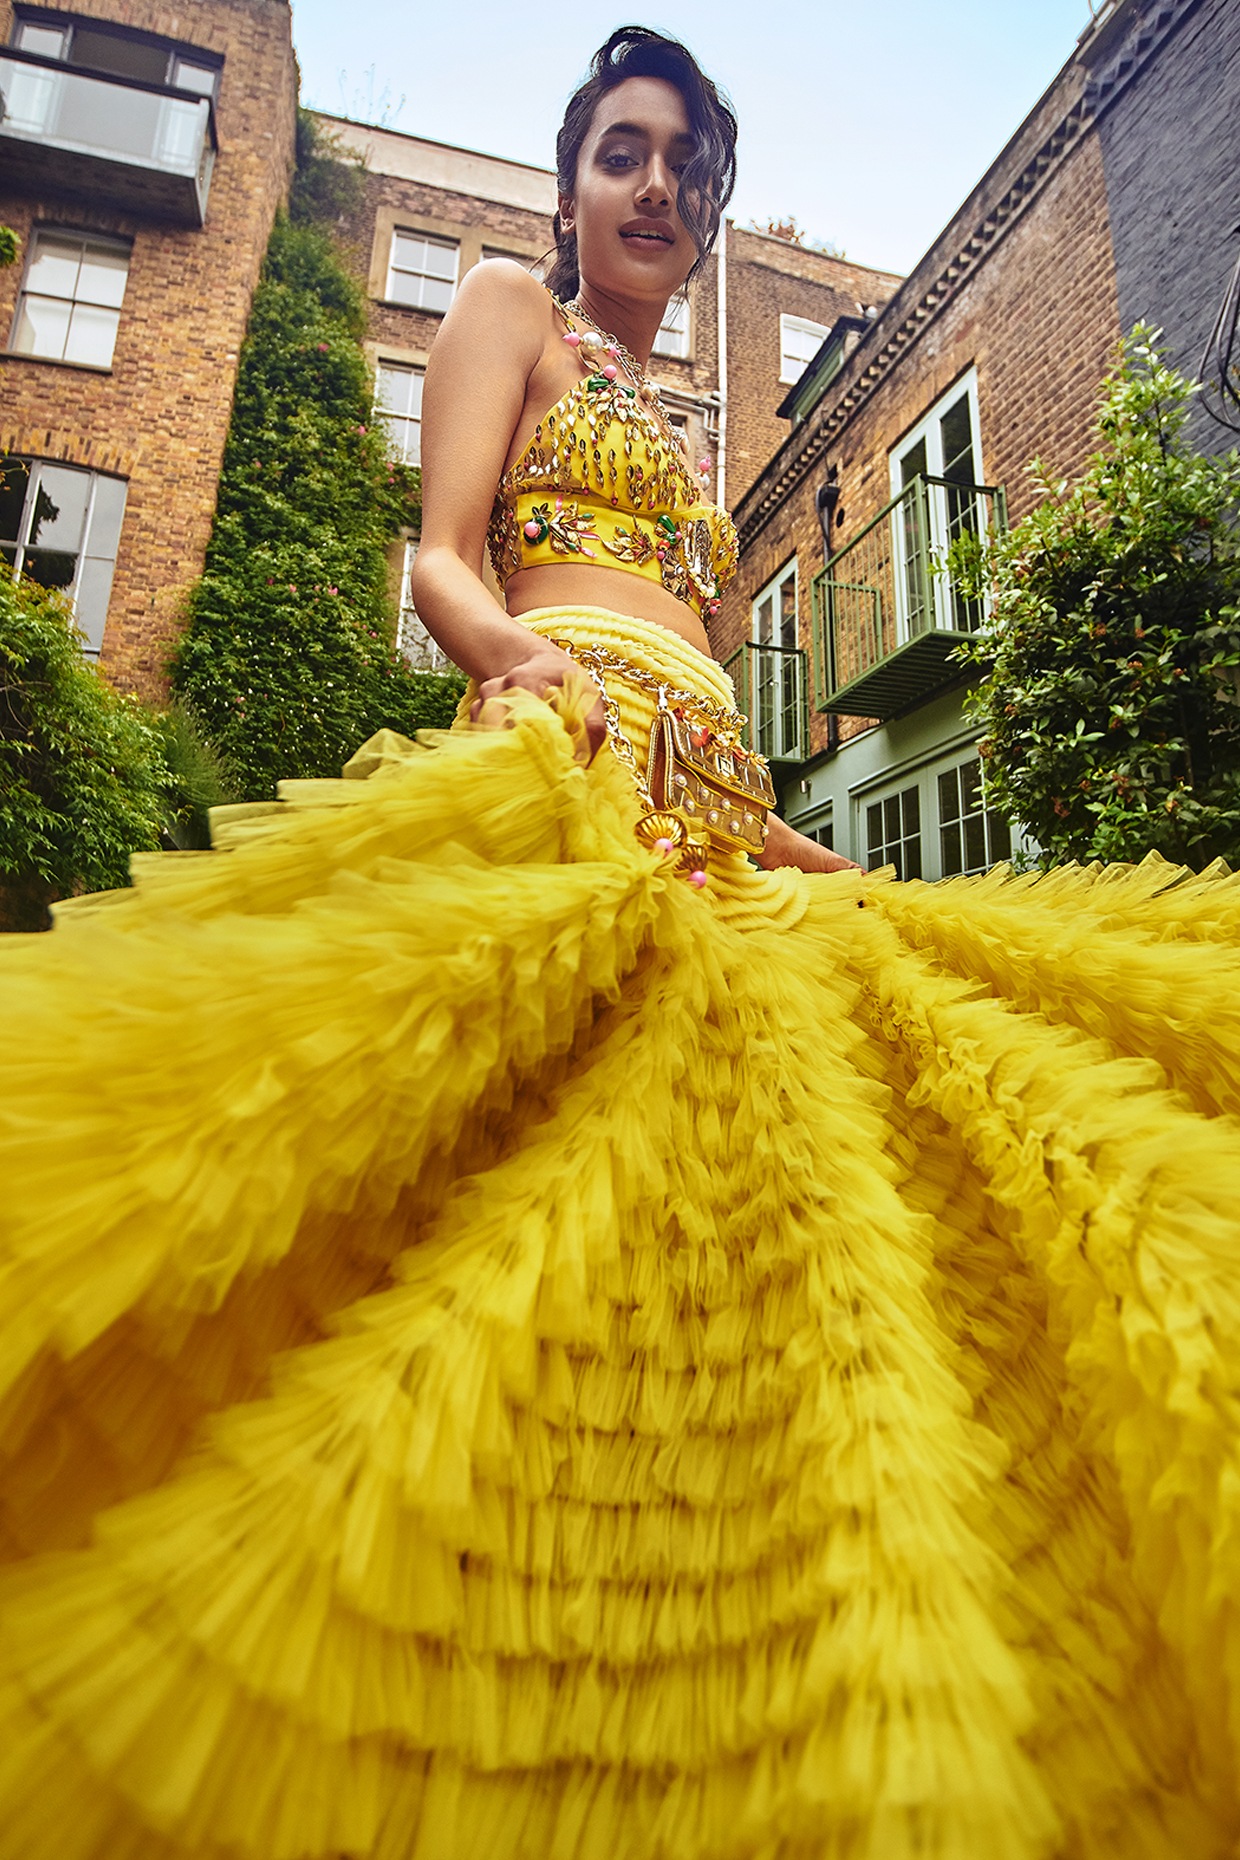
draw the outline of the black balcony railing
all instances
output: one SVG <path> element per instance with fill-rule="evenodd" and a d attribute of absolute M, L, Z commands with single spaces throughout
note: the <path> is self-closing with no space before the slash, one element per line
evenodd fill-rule
<path fill-rule="evenodd" d="M 197 228 L 203 223 L 216 147 L 212 105 L 206 97 L 125 77 L 85 71 L 22 51 L 7 49 L 0 53 L 0 157 L 8 183 L 82 195 L 106 194 L 109 203 Z"/>
<path fill-rule="evenodd" d="M 975 631 L 982 617 L 981 602 L 966 598 L 954 581 L 947 558 L 950 545 L 965 534 L 982 535 L 1006 527 L 1006 508 L 1002 489 L 919 475 L 913 478 L 858 536 L 832 558 L 812 583 L 817 676 L 814 702 L 820 711 L 881 719 L 892 718 L 922 701 L 962 672 L 951 656 L 963 639 Z"/>
<path fill-rule="evenodd" d="M 773 763 L 799 763 L 808 757 L 808 684 L 805 652 L 798 648 L 746 641 L 728 660 L 724 668 L 733 679 L 740 711 L 749 718 L 746 734 L 747 745 Z"/>

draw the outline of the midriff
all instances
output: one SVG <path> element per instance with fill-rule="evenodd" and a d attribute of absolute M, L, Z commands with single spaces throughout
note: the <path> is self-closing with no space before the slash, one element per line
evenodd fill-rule
<path fill-rule="evenodd" d="M 504 591 L 507 610 L 514 618 L 544 607 L 570 606 L 601 607 L 667 628 L 708 657 L 713 657 L 705 628 L 688 603 L 677 598 L 659 584 L 632 573 L 598 564 L 587 568 L 568 564 L 547 564 L 519 570 L 508 577 Z"/>

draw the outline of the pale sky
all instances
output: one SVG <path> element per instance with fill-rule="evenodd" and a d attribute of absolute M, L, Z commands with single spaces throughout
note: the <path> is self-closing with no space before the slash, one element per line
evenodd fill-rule
<path fill-rule="evenodd" d="M 832 242 L 858 262 L 906 273 L 927 248 L 1070 55 L 1090 16 L 1090 0 L 653 0 L 649 9 L 475 1 L 292 0 L 305 103 L 340 115 L 550 168 L 564 101 L 612 26 L 638 21 L 681 37 L 734 101 L 741 122 L 740 175 L 730 214 L 739 223 L 793 215 L 809 236 Z"/>

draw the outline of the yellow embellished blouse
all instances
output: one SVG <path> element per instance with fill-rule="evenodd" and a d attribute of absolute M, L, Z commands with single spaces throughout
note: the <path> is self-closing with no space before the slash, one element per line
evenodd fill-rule
<path fill-rule="evenodd" d="M 617 367 L 600 368 L 571 387 L 539 422 L 527 448 L 500 480 L 487 534 L 491 563 L 501 584 L 520 569 L 570 561 L 623 569 L 660 584 L 705 620 L 714 613 L 721 591 L 737 570 L 737 537 L 729 515 L 717 506 L 703 502 L 680 447 L 668 438 L 659 419 Z M 570 330 L 574 334 L 573 320 L 558 304 Z"/>

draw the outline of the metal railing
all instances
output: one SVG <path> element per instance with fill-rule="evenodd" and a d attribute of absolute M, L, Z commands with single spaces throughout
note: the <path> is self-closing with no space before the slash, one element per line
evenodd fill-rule
<path fill-rule="evenodd" d="M 202 223 L 216 146 L 212 106 L 207 97 L 129 78 L 83 71 L 30 53 L 9 49 L 0 52 L 0 143 L 7 168 L 22 161 L 57 182 L 80 186 L 99 182 L 99 164 L 105 164 L 113 183 L 127 171 L 134 171 L 134 184 L 120 204 L 149 205 Z"/>
<path fill-rule="evenodd" d="M 956 584 L 947 563 L 948 549 L 958 538 L 1004 529 L 1007 520 L 1002 489 L 918 474 L 848 545 L 831 558 L 812 585 L 816 653 L 815 703 L 820 710 L 839 710 L 865 716 L 887 716 L 953 675 L 947 657 L 961 638 L 975 631 L 983 616 L 982 602 L 965 596 Z M 893 662 L 905 655 L 908 661 L 897 670 Z"/>
<path fill-rule="evenodd" d="M 747 641 L 729 658 L 724 667 L 735 683 L 738 708 L 750 719 L 745 733 L 747 746 L 773 762 L 801 762 L 809 755 L 808 690 L 806 655 L 802 649 Z"/>

